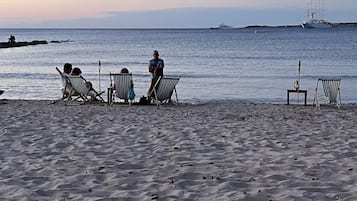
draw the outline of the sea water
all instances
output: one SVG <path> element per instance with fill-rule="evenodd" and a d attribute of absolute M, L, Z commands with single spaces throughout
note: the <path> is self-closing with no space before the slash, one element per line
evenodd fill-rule
<path fill-rule="evenodd" d="M 33 29 L 0 29 L 0 41 L 6 41 L 11 34 L 15 35 L 17 41 L 47 40 L 68 41 L 60 43 L 4 49 L 0 49 L 0 88 L 6 92 L 0 98 L 15 99 L 46 99 L 53 100 L 61 97 L 61 84 L 60 77 L 55 67 L 63 68 L 63 64 L 68 62 L 82 69 L 84 77 L 92 82 L 97 90 L 106 91 L 110 84 L 109 72 L 118 73 L 122 67 L 128 68 L 133 75 L 135 91 L 137 100 L 146 93 L 150 83 L 150 75 L 148 71 L 148 62 L 152 57 L 152 51 L 156 49 L 160 52 L 160 56 L 165 62 L 164 76 L 181 77 L 177 87 L 178 98 L 183 102 L 233 101 L 279 103 L 286 103 L 286 89 L 294 89 L 294 83 L 298 78 L 298 62 L 301 61 L 301 84 L 300 88 L 308 90 L 308 101 L 312 102 L 317 79 L 321 77 L 341 77 L 341 90 L 342 102 L 357 102 L 357 28 L 336 28 L 320 30 L 316 29 L 288 28 L 250 28 L 248 29 L 221 30 L 199 29 Z M 296 94 L 291 98 L 297 100 Z M 100 59 L 101 66 L 97 65 Z"/>

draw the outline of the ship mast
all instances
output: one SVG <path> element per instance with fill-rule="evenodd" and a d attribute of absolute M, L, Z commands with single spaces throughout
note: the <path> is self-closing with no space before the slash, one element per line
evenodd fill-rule
<path fill-rule="evenodd" d="M 324 8 L 325 6 L 324 0 L 310 0 L 309 16 L 313 19 L 317 19 L 320 20 L 325 18 Z"/>

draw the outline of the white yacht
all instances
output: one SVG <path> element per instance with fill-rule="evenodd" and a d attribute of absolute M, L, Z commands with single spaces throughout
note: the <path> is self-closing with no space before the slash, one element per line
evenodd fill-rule
<path fill-rule="evenodd" d="M 302 25 L 303 28 L 318 28 L 323 29 L 330 28 L 333 26 L 332 23 L 324 19 L 324 0 L 310 0 L 309 7 L 310 7 L 307 12 L 307 15 L 309 20 L 303 22 Z"/>

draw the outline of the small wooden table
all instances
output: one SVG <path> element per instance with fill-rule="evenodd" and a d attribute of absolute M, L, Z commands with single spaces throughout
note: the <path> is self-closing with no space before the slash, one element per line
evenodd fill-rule
<path fill-rule="evenodd" d="M 290 93 L 296 93 L 300 94 L 298 93 L 303 93 L 305 97 L 304 101 L 304 105 L 307 106 L 307 90 L 299 90 L 301 89 L 297 90 L 293 89 L 294 90 L 288 89 L 287 92 L 287 105 L 291 104 L 290 103 Z"/>

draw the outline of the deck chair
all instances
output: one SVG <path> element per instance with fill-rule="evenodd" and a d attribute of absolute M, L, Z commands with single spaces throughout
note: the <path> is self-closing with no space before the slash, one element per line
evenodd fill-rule
<path fill-rule="evenodd" d="M 341 98 L 340 87 L 341 79 L 339 78 L 318 78 L 315 90 L 314 99 L 314 104 L 318 109 L 320 106 L 319 99 L 325 100 L 328 104 L 335 104 L 339 109 L 341 105 Z M 318 87 L 320 82 L 322 83 L 322 87 L 324 95 L 321 97 L 319 97 L 318 92 Z"/>
<path fill-rule="evenodd" d="M 71 93 L 72 89 L 72 87 L 70 81 L 58 68 L 57 66 L 56 69 L 60 75 L 61 79 L 62 87 L 62 96 L 61 100 L 64 100 L 68 98 L 70 93 Z"/>
<path fill-rule="evenodd" d="M 112 104 L 115 100 L 115 98 L 123 99 L 124 101 L 129 103 L 129 104 L 133 101 L 133 97 L 129 97 L 129 90 L 133 87 L 132 85 L 133 81 L 132 74 L 130 73 L 110 73 L 110 88 L 112 93 L 111 94 L 108 99 L 111 99 L 107 101 Z M 129 99 L 130 101 L 130 102 L 128 101 Z"/>
<path fill-rule="evenodd" d="M 178 102 L 178 98 L 176 88 L 177 83 L 178 83 L 180 78 L 159 77 L 159 79 L 158 79 L 149 93 L 148 96 L 153 98 L 156 104 L 159 105 L 166 101 L 171 101 L 171 97 L 174 91 L 175 93 L 176 101 L 176 105 Z"/>
<path fill-rule="evenodd" d="M 71 76 L 68 78 L 72 87 L 72 90 L 70 94 L 69 100 L 72 100 L 71 96 L 77 96 L 82 99 L 83 103 L 94 101 L 91 99 L 94 98 L 102 102 L 105 102 L 101 95 L 103 92 L 99 93 L 92 88 L 93 89 L 88 88 L 87 85 L 87 81 L 81 76 Z"/>

